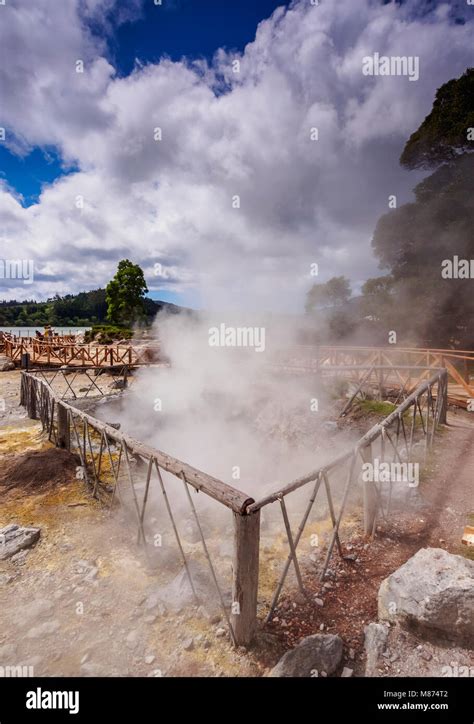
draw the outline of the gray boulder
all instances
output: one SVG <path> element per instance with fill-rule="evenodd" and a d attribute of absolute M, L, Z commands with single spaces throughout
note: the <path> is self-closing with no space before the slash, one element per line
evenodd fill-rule
<path fill-rule="evenodd" d="M 14 555 L 23 549 L 30 547 L 36 543 L 40 536 L 40 528 L 30 528 L 22 527 L 16 524 L 10 524 L 0 529 L 0 560 L 4 560 Z"/>
<path fill-rule="evenodd" d="M 315 634 L 305 638 L 293 649 L 285 653 L 270 673 L 269 677 L 315 677 L 324 672 L 328 675 L 334 673 L 341 661 L 343 652 L 343 642 L 339 636 L 331 634 Z"/>
<path fill-rule="evenodd" d="M 388 629 L 387 625 L 378 623 L 371 623 L 365 627 L 365 639 L 364 644 L 366 652 L 366 663 L 365 676 L 368 677 L 376 676 L 377 663 L 380 656 L 386 648 L 386 644 L 388 633 Z"/>
<path fill-rule="evenodd" d="M 4 356 L 0 357 L 0 372 L 8 371 L 16 369 L 15 368 L 15 364 L 8 358 Z"/>
<path fill-rule="evenodd" d="M 474 562 L 460 556 L 451 554 L 442 549 L 432 548 L 425 548 L 420 550 L 402 566 L 382 582 L 378 596 L 379 619 L 397 622 L 404 627 L 415 631 L 429 639 L 447 640 L 463 646 L 474 646 Z"/>

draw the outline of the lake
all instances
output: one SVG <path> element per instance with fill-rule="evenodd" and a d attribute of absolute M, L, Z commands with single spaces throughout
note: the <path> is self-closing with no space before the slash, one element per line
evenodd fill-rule
<path fill-rule="evenodd" d="M 28 337 L 35 336 L 36 331 L 43 333 L 44 331 L 44 326 L 36 327 L 0 327 L 0 332 L 6 332 L 17 336 Z M 80 334 L 92 328 L 90 327 L 64 327 L 58 326 L 53 328 L 54 332 L 61 335 L 68 334 Z"/>

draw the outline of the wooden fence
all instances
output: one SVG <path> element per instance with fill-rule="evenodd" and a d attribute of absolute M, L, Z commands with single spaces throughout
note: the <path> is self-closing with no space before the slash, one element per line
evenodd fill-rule
<path fill-rule="evenodd" d="M 324 579 L 335 547 L 342 558 L 346 557 L 341 539 L 341 524 L 346 510 L 349 495 L 360 481 L 361 465 L 378 457 L 383 461 L 402 462 L 411 460 L 416 435 L 421 427 L 426 455 L 432 446 L 438 426 L 446 421 L 448 376 L 446 370 L 439 369 L 423 382 L 389 415 L 380 423 L 374 426 L 353 446 L 342 455 L 257 501 L 247 494 L 161 451 L 146 445 L 67 403 L 38 372 L 23 372 L 21 383 L 21 404 L 25 406 L 31 418 L 40 419 L 49 439 L 57 446 L 71 450 L 79 455 L 86 482 L 95 497 L 109 496 L 111 505 L 117 495 L 121 501 L 124 485 L 131 494 L 136 521 L 138 543 L 147 544 L 147 535 L 145 514 L 151 486 L 155 485 L 162 494 L 164 503 L 191 586 L 195 590 L 190 569 L 179 532 L 179 524 L 172 510 L 162 471 L 170 473 L 174 485 L 183 486 L 199 532 L 202 548 L 210 570 L 233 643 L 247 646 L 253 640 L 257 626 L 257 605 L 259 598 L 260 518 L 261 510 L 278 502 L 280 509 L 289 552 L 270 603 L 260 602 L 268 609 L 266 621 L 272 618 L 292 564 L 301 594 L 306 594 L 298 553 L 298 548 L 319 493 L 324 488 L 332 526 L 332 531 L 320 575 Z M 233 525 L 232 608 L 226 606 L 196 509 L 190 493 L 191 489 L 201 492 L 232 512 Z M 377 518 L 389 514 L 392 485 L 390 481 L 388 495 L 376 481 L 363 484 L 364 531 L 369 537 L 374 535 Z M 297 491 L 304 492 L 308 485 L 309 493 L 303 516 L 295 534 L 291 529 L 286 500 Z M 342 475 L 346 475 L 342 498 L 337 500 L 335 482 Z M 113 487 L 104 469 L 104 460 L 109 462 L 113 480 Z M 143 497 L 139 498 L 136 488 L 139 481 L 145 483 Z M 143 475 L 138 473 L 137 459 L 142 462 Z"/>
<path fill-rule="evenodd" d="M 4 334 L 3 343 L 3 353 L 17 364 L 21 364 L 23 355 L 28 354 L 30 366 L 58 366 L 107 367 L 121 365 L 138 366 L 156 362 L 159 356 L 159 347 L 147 345 L 133 345 L 129 343 L 116 343 L 109 345 L 99 345 L 71 343 L 65 338 L 55 338 L 50 341 L 31 338 L 13 338 Z"/>

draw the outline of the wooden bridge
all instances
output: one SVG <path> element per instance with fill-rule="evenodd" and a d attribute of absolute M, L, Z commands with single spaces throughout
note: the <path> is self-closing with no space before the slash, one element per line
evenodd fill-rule
<path fill-rule="evenodd" d="M 18 337 L 0 332 L 0 351 L 20 367 L 24 355 L 28 354 L 28 365 L 34 367 L 40 366 L 53 367 L 67 366 L 88 367 L 110 367 L 126 365 L 130 367 L 150 364 L 157 361 L 159 356 L 159 346 L 156 342 L 143 344 L 117 343 L 106 345 L 77 343 L 74 336 L 56 336 L 46 340 L 28 337 Z"/>
<path fill-rule="evenodd" d="M 278 367 L 294 373 L 316 372 L 324 376 L 337 370 L 357 385 L 366 377 L 365 382 L 372 380 L 381 391 L 388 388 L 399 389 L 402 395 L 408 395 L 433 373 L 435 368 L 445 368 L 448 373 L 448 403 L 461 407 L 466 408 L 469 399 L 474 399 L 474 350 L 463 350 L 386 347 L 338 346 L 294 346 L 290 350 L 278 355 L 276 361 Z"/>

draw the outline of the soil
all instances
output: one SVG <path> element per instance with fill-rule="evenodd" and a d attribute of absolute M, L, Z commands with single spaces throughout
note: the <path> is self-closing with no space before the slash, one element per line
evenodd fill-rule
<path fill-rule="evenodd" d="M 59 486 L 69 482 L 74 478 L 76 469 L 80 464 L 80 458 L 66 450 L 54 448 L 50 448 L 45 450 L 26 453 L 22 455 L 4 456 L 0 473 L 0 495 L 7 490 L 21 488 L 22 495 Z"/>

